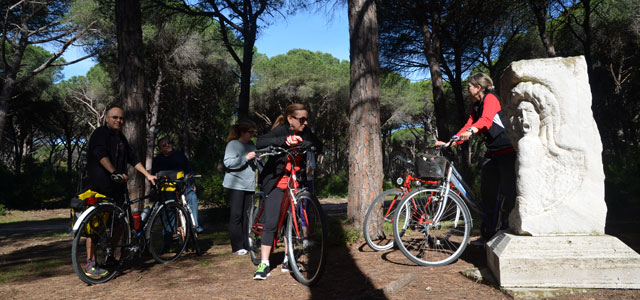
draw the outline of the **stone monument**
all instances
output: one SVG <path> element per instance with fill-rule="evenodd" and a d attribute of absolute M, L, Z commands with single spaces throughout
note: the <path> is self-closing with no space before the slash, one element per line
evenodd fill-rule
<path fill-rule="evenodd" d="M 640 256 L 616 238 L 604 234 L 607 208 L 604 199 L 604 175 L 601 157 L 602 147 L 599 134 L 591 109 L 591 96 L 585 59 L 581 56 L 575 57 L 525 60 L 512 63 L 502 75 L 500 89 L 501 99 L 512 141 L 517 150 L 517 192 L 516 205 L 509 217 L 510 231 L 497 233 L 487 244 L 488 265 L 503 288 L 640 288 Z"/>

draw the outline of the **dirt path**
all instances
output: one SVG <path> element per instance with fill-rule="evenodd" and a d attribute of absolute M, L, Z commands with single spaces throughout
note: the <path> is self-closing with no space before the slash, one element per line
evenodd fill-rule
<path fill-rule="evenodd" d="M 281 273 L 279 265 L 266 281 L 254 281 L 251 277 L 255 269 L 247 256 L 240 257 L 231 254 L 228 240 L 219 233 L 227 231 L 225 224 L 206 224 L 208 229 L 203 240 L 206 252 L 202 257 L 189 252 L 176 262 L 161 265 L 148 258 L 131 266 L 122 274 L 105 284 L 94 286 L 87 286 L 78 279 L 72 269 L 70 261 L 71 236 L 66 234 L 67 224 L 65 218 L 59 218 L 56 214 L 65 214 L 66 210 L 51 213 L 53 218 L 11 225 L 0 225 L 0 299 L 77 299 L 81 298 L 182 299 L 188 298 L 203 299 L 474 299 L 510 299 L 504 293 L 489 284 L 475 282 L 460 274 L 460 270 L 485 267 L 484 250 L 480 247 L 470 246 L 456 263 L 438 268 L 416 266 L 406 259 L 399 251 L 373 252 L 361 240 L 349 245 L 330 248 L 327 268 L 321 281 L 316 287 L 308 288 L 298 283 L 287 273 Z M 640 299 L 640 291 L 618 290 L 602 290 L 558 299 Z M 332 214 L 339 214 L 341 203 L 334 203 L 326 207 Z M 282 258 L 281 248 L 272 257 L 272 265 L 281 263 Z"/>

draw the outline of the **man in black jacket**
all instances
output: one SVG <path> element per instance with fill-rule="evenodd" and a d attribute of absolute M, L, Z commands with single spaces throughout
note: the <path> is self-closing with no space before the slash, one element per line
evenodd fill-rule
<path fill-rule="evenodd" d="M 141 173 L 153 184 L 155 181 L 156 177 L 147 172 L 128 143 L 127 139 L 121 131 L 124 120 L 124 113 L 122 109 L 118 107 L 114 107 L 108 110 L 105 118 L 106 126 L 102 126 L 94 130 L 89 140 L 89 145 L 87 153 L 87 173 L 88 177 L 87 188 L 113 199 L 117 205 L 121 205 L 124 201 L 125 193 L 127 192 L 126 183 L 128 179 L 127 170 L 127 164 L 133 165 L 136 170 Z M 89 276 L 102 276 L 106 275 L 107 271 L 95 265 L 95 247 L 90 237 L 87 240 L 87 264 L 85 267 L 85 273 Z M 112 178 L 116 179 L 119 177 L 111 175 L 118 175 L 125 180 L 112 180 Z"/>

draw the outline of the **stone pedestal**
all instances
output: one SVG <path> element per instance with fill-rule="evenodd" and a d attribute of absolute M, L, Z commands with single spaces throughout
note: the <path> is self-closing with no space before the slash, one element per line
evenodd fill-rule
<path fill-rule="evenodd" d="M 521 236 L 509 234 L 503 231 L 499 233 L 487 243 L 487 258 L 489 267 L 495 276 L 498 283 L 502 288 L 604 288 L 627 289 L 640 289 L 640 255 L 616 238 L 608 235 L 580 236 Z"/>

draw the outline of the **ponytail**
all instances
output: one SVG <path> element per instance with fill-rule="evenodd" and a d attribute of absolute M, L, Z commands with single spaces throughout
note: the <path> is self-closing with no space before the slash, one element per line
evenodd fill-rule
<path fill-rule="evenodd" d="M 303 110 L 308 111 L 304 105 L 302 104 L 296 103 L 292 103 L 294 104 L 291 104 L 286 108 L 284 113 L 277 117 L 272 127 L 272 129 L 284 124 L 286 125 L 288 124 L 287 117 L 291 115 L 293 115 L 294 112 L 298 110 Z"/>
<path fill-rule="evenodd" d="M 235 124 L 231 126 L 230 131 L 228 137 L 226 141 L 227 143 L 233 140 L 235 140 L 239 138 L 244 133 L 256 128 L 256 124 L 253 121 L 249 120 L 240 120 Z"/>

